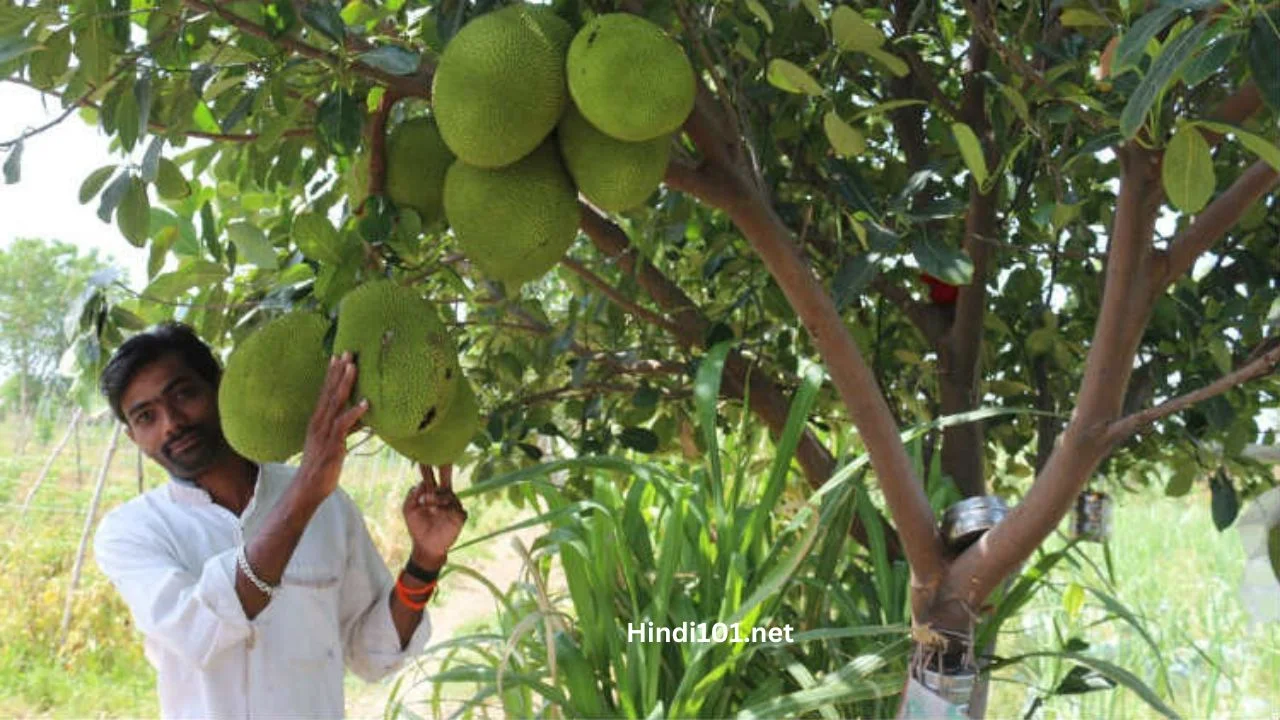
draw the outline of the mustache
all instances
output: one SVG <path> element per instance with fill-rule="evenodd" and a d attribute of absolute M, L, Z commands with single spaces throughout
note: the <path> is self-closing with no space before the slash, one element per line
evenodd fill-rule
<path fill-rule="evenodd" d="M 174 438 L 166 442 L 163 447 L 163 452 L 167 455 L 172 455 L 174 446 L 186 441 L 191 438 L 200 439 L 201 434 L 198 428 L 190 428 L 185 430 Z"/>

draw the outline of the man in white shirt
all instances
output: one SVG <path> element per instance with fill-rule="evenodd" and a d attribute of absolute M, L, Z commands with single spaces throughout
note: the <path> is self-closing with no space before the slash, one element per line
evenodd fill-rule
<path fill-rule="evenodd" d="M 438 485 L 430 468 L 422 467 L 423 481 L 410 489 L 402 507 L 413 550 L 395 581 L 373 545 L 360 511 L 338 484 L 348 437 L 367 408 L 367 401 L 349 404 L 356 373 L 351 356 L 333 358 L 310 423 L 300 466 L 257 465 L 233 451 L 222 434 L 216 400 L 220 369 L 208 347 L 186 326 L 171 323 L 133 337 L 121 346 L 103 372 L 101 387 L 131 440 L 172 475 L 172 482 L 120 505 L 104 518 L 94 538 L 95 559 L 125 600 L 144 639 L 145 654 L 156 669 L 161 714 L 165 717 L 341 717 L 344 711 L 343 680 L 345 666 L 370 683 L 394 672 L 426 646 L 431 625 L 423 609 L 466 517 L 444 467 Z"/>

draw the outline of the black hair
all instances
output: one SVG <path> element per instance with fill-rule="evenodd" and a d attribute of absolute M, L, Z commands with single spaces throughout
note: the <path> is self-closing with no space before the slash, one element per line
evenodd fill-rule
<path fill-rule="evenodd" d="M 178 322 L 168 322 L 133 336 L 117 349 L 103 370 L 100 377 L 100 388 L 120 422 L 127 422 L 121 407 L 121 399 L 126 389 L 141 369 L 169 354 L 175 354 L 193 371 L 217 389 L 222 369 L 208 345 L 198 337 L 190 326 Z"/>

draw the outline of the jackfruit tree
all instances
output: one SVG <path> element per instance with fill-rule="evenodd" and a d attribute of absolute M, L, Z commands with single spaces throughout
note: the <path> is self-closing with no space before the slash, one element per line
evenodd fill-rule
<path fill-rule="evenodd" d="M 259 0 L 88 0 L 15 4 L 0 7 L 0 71 L 11 82 L 37 89 L 104 133 L 121 159 L 83 179 L 79 197 L 151 257 L 151 284 L 137 297 L 103 286 L 109 317 L 84 315 L 79 326 L 85 366 L 92 369 L 121 335 L 115 319 L 185 318 L 213 343 L 229 348 L 283 307 L 337 315 L 345 295 L 387 277 L 442 309 L 482 421 L 463 460 L 480 479 L 557 454 L 697 454 L 689 401 L 697 365 L 725 343 L 721 421 L 748 419 L 776 438 L 806 363 L 819 363 L 829 378 L 798 442 L 799 471 L 812 489 L 864 452 L 885 514 L 850 528 L 860 543 L 877 538 L 912 571 L 909 606 L 919 641 L 968 636 L 971 618 L 1057 527 L 1083 489 L 1159 486 L 1172 496 L 1211 486 L 1215 524 L 1230 526 L 1239 501 L 1275 484 L 1250 447 L 1275 441 L 1260 412 L 1277 404 L 1280 318 L 1280 218 L 1275 191 L 1280 165 L 1280 13 L 1267 3 L 1165 2 L 850 3 L 563 0 L 528 6 L 489 0 Z M 1014 510 L 981 541 L 956 554 L 942 544 L 935 513 L 953 499 L 994 493 L 1008 498 Z M 6 176 L 15 179 L 46 137 L 39 127 L 7 143 Z"/>

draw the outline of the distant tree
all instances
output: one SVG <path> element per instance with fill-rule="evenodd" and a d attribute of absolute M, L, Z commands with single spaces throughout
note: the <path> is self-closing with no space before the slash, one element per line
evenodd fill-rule
<path fill-rule="evenodd" d="M 55 379 L 60 357 L 70 344 L 63 331 L 63 319 L 68 309 L 88 285 L 90 277 L 107 266 L 94 249 L 83 255 L 78 247 L 65 242 L 36 239 L 18 239 L 8 248 L 0 249 L 0 364 L 1 372 L 16 379 L 16 406 L 21 416 L 28 417 L 37 389 L 48 387 Z"/>

